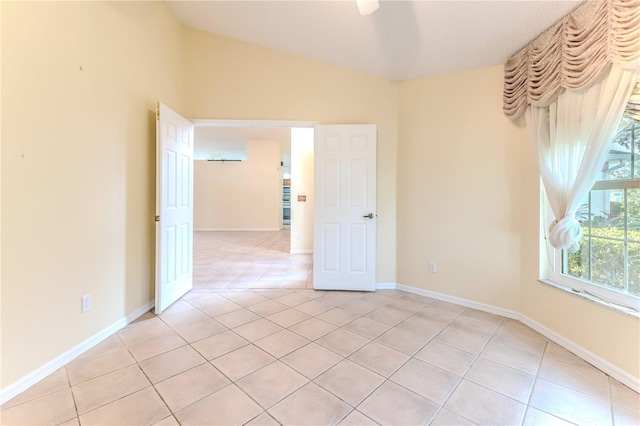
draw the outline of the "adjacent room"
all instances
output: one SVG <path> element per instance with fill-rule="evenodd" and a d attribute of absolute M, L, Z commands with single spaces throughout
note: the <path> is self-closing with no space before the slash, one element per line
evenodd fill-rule
<path fill-rule="evenodd" d="M 88 424 L 185 425 L 227 424 L 640 425 L 640 3 L 636 0 L 566 1 L 407 1 L 343 0 L 337 1 L 186 1 L 0 1 L 0 424 Z M 177 141 L 186 154 L 173 167 L 166 160 L 166 140 Z M 171 208 L 178 203 L 187 210 L 171 235 Z M 193 148 L 196 133 L 220 143 Z M 165 192 L 166 176 L 177 176 Z"/>

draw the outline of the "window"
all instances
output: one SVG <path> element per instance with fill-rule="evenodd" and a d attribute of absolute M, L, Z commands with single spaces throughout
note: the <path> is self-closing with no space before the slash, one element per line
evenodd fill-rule
<path fill-rule="evenodd" d="M 600 173 L 599 177 L 577 215 L 577 219 L 581 223 L 584 236 L 578 251 L 574 253 L 564 250 L 555 250 L 555 265 L 561 265 L 560 273 L 556 273 L 551 277 L 553 281 L 576 288 L 606 300 L 638 309 L 640 305 L 640 124 L 634 123 L 618 133 L 612 143 L 607 160 Z"/>

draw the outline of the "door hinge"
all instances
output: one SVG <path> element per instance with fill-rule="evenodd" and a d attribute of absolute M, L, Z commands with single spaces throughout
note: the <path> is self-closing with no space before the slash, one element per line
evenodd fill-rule
<path fill-rule="evenodd" d="M 160 221 L 160 217 L 159 215 L 155 215 L 155 222 L 159 222 Z"/>
<path fill-rule="evenodd" d="M 159 122 L 160 118 L 160 103 L 158 102 L 156 106 L 156 118 Z"/>

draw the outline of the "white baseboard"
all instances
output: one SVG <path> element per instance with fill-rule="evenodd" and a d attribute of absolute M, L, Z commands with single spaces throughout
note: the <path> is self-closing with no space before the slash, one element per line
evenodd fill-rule
<path fill-rule="evenodd" d="M 251 232 L 256 231 L 267 232 L 280 231 L 280 228 L 199 228 L 194 230 L 194 232 L 211 232 L 230 231 Z"/>
<path fill-rule="evenodd" d="M 400 290 L 467 307 L 498 315 L 517 320 L 538 332 L 552 341 L 573 353 L 610 376 L 637 392 L 640 392 L 640 379 L 614 365 L 608 361 L 525 315 L 515 311 L 470 300 L 401 284 L 395 286 Z"/>
<path fill-rule="evenodd" d="M 381 290 L 396 289 L 396 284 L 394 283 L 376 283 L 376 290 Z"/>
<path fill-rule="evenodd" d="M 120 319 L 114 323 L 72 348 L 15 382 L 0 390 L 0 405 L 15 397 L 68 363 L 85 352 L 112 335 L 150 310 L 154 307 L 154 302 L 151 301 L 125 317 Z"/>
<path fill-rule="evenodd" d="M 299 249 L 295 250 L 290 250 L 290 254 L 313 254 L 313 250 L 305 249 Z"/>

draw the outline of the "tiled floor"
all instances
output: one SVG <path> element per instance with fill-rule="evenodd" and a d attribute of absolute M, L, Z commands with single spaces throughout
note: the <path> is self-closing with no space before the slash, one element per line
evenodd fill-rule
<path fill-rule="evenodd" d="M 402 424 L 463 425 L 469 424 L 528 425 L 640 425 L 640 396 L 623 385 L 519 322 L 396 290 L 382 290 L 374 293 L 318 292 L 304 288 L 247 289 L 206 287 L 208 280 L 233 283 L 235 278 L 216 280 L 219 275 L 233 275 L 217 271 L 160 316 L 149 313 L 4 405 L 0 413 L 2 424 L 161 424 L 166 425 L 249 424 L 253 425 Z M 254 249 L 272 241 L 271 237 L 253 244 Z M 242 252 L 230 256 L 243 264 Z M 289 257 L 289 266 L 284 277 L 297 263 Z M 272 266 L 266 255 L 259 263 Z M 286 260 L 277 255 L 276 263 Z"/>
<path fill-rule="evenodd" d="M 234 288 L 312 288 L 312 255 L 290 255 L 290 231 L 288 229 L 274 232 L 194 232 L 194 288 L 207 288 L 211 289 Z"/>

